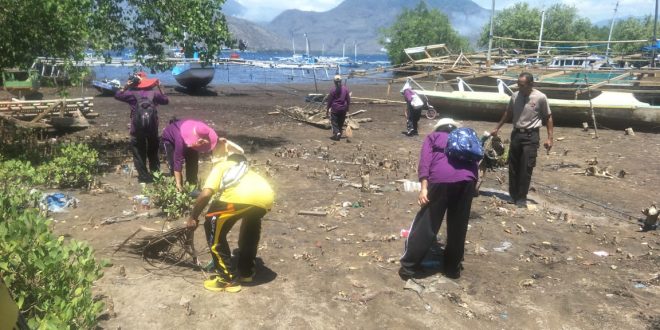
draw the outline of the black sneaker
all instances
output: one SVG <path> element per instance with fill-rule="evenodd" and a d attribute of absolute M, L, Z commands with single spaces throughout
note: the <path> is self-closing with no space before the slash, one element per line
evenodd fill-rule
<path fill-rule="evenodd" d="M 403 280 L 407 280 L 413 278 L 417 273 L 415 270 L 407 267 L 401 266 L 398 272 L 398 273 L 401 279 Z"/>

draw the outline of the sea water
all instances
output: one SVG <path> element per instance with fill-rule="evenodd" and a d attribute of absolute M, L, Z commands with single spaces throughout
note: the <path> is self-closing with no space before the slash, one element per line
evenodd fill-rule
<path fill-rule="evenodd" d="M 215 75 L 209 86 L 216 86 L 234 84 L 264 84 L 299 83 L 330 82 L 336 73 L 348 78 L 353 70 L 353 74 L 346 83 L 366 83 L 383 82 L 392 77 L 392 73 L 384 69 L 390 66 L 387 56 L 383 54 L 358 56 L 354 59 L 360 64 L 356 67 L 343 67 L 328 69 L 286 69 L 266 68 L 237 64 L 226 63 L 215 64 Z M 163 85 L 176 86 L 177 82 L 171 74 L 171 70 L 156 72 L 133 64 L 120 66 L 114 65 L 101 65 L 92 67 L 94 79 L 117 79 L 124 83 L 132 72 L 143 70 L 147 72 L 150 78 L 158 78 Z M 268 61 L 275 60 L 279 57 L 291 56 L 290 54 L 270 52 L 244 52 L 239 54 L 241 59 Z M 222 57 L 229 57 L 229 54 L 222 54 Z M 365 76 L 355 74 L 365 72 Z"/>

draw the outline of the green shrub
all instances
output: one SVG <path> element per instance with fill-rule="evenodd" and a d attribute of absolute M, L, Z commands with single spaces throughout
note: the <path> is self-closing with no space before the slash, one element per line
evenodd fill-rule
<path fill-rule="evenodd" d="M 154 183 L 152 188 L 145 188 L 143 193 L 150 197 L 151 202 L 154 206 L 158 207 L 171 219 L 177 219 L 185 215 L 190 209 L 194 200 L 190 195 L 190 193 L 193 189 L 192 185 L 186 183 L 182 192 L 177 190 L 174 177 L 170 177 L 166 176 L 161 173 L 156 173 L 154 176 Z"/>
<path fill-rule="evenodd" d="M 65 244 L 63 235 L 56 239 L 49 230 L 48 221 L 38 214 L 36 210 L 32 209 L 0 222 L 0 255 L 6 256 L 0 263 L 0 274 L 16 299 L 20 310 L 24 313 L 31 328 L 51 328 L 55 329 L 78 328 L 91 328 L 96 322 L 96 318 L 103 308 L 103 302 L 93 302 L 92 291 L 93 282 L 101 277 L 102 273 L 93 256 L 93 251 L 87 244 L 72 240 Z"/>
<path fill-rule="evenodd" d="M 84 144 L 73 143 L 64 145 L 55 158 L 41 166 L 40 170 L 49 186 L 63 188 L 75 188 L 86 187 L 92 182 L 94 175 L 97 171 L 98 161 L 98 155 L 97 151 Z"/>
<path fill-rule="evenodd" d="M 93 282 L 102 276 L 100 265 L 95 262 L 92 249 L 86 244 L 72 240 L 65 243 L 64 237 L 55 237 L 49 229 L 49 221 L 41 215 L 35 206 L 41 194 L 32 191 L 32 186 L 43 182 L 43 178 L 36 169 L 27 162 L 13 161 L 0 162 L 0 275 L 15 298 L 20 309 L 28 321 L 31 328 L 48 329 L 68 329 L 93 328 L 96 323 L 96 319 L 103 307 L 102 302 L 93 302 L 91 287 Z"/>

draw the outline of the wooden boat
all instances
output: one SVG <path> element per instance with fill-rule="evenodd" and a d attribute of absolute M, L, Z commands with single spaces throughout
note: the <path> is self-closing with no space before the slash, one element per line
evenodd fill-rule
<path fill-rule="evenodd" d="M 548 99 L 553 116 L 554 123 L 561 125 L 578 126 L 583 122 L 591 122 L 590 110 L 592 106 L 598 123 L 610 128 L 660 128 L 660 106 L 653 106 L 636 100 L 631 93 L 605 91 L 598 96 L 590 100 L 580 100 Z M 415 89 L 415 92 L 426 97 L 439 113 L 448 113 L 457 118 L 468 119 L 480 119 L 498 121 L 503 114 L 510 100 L 509 94 L 497 92 L 453 91 L 449 92 Z"/>
<path fill-rule="evenodd" d="M 189 89 L 194 90 L 203 88 L 209 84 L 213 79 L 215 73 L 215 69 L 212 64 L 205 65 L 205 64 L 198 62 L 190 62 L 176 65 L 172 70 L 172 74 L 177 82 L 181 85 Z"/>
<path fill-rule="evenodd" d="M 85 128 L 91 125 L 86 119 L 98 117 L 98 113 L 93 111 L 93 97 L 84 97 L 84 98 L 29 101 L 14 100 L 7 102 L 0 102 L 0 119 L 22 127 L 36 128 L 77 129 Z"/>
<path fill-rule="evenodd" d="M 39 82 L 39 76 L 36 70 L 26 70 L 8 69 L 2 71 L 2 77 L 4 89 L 8 92 L 20 98 L 33 95 L 38 91 L 40 85 Z"/>
<path fill-rule="evenodd" d="M 111 80 L 107 79 L 100 80 L 92 80 L 92 86 L 99 91 L 102 95 L 106 96 L 110 96 L 114 95 L 118 91 L 121 86 L 121 82 L 116 79 Z"/>

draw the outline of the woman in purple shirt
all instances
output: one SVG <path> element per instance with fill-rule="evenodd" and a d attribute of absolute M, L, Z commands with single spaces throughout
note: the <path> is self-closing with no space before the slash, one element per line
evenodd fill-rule
<path fill-rule="evenodd" d="M 460 125 L 451 118 L 442 118 L 435 126 L 434 131 L 425 138 L 421 151 L 418 169 L 418 173 L 421 189 L 418 199 L 418 203 L 421 207 L 413 221 L 405 246 L 405 251 L 400 260 L 401 267 L 399 273 L 402 279 L 408 279 L 417 275 L 422 269 L 421 263 L 437 239 L 437 235 L 445 215 L 447 213 L 447 239 L 444 251 L 443 266 L 443 273 L 449 278 L 459 278 L 464 254 L 464 246 L 471 206 L 478 174 L 478 162 L 467 162 L 448 158 L 444 153 L 449 133 Z"/>
<path fill-rule="evenodd" d="M 161 137 L 163 150 L 164 150 L 170 171 L 170 174 L 174 176 L 177 189 L 182 191 L 183 187 L 183 178 L 182 174 L 184 161 L 186 165 L 186 182 L 195 185 L 198 183 L 198 165 L 199 153 L 209 152 L 214 149 L 218 141 L 218 137 L 215 131 L 203 122 L 190 119 L 185 120 L 177 120 L 173 121 L 164 129 Z"/>

